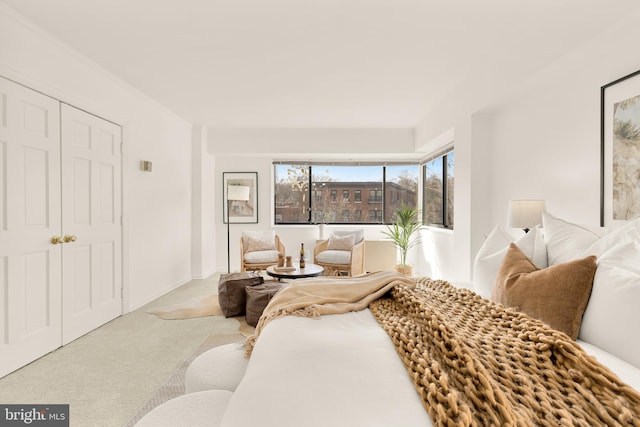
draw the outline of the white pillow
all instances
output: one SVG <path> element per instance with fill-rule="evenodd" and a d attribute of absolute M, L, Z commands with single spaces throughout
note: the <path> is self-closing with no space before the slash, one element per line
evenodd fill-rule
<path fill-rule="evenodd" d="M 354 240 L 355 244 L 359 243 L 364 240 L 364 230 L 362 229 L 357 229 L 355 230 L 336 230 L 331 233 L 334 234 L 332 235 L 341 237 L 353 234 L 355 236 Z"/>
<path fill-rule="evenodd" d="M 351 234 L 343 236 L 337 236 L 333 234 L 328 238 L 328 243 L 327 250 L 341 250 L 350 251 L 353 247 L 355 243 L 355 234 Z"/>
<path fill-rule="evenodd" d="M 487 237 L 475 258 L 474 263 L 474 275 L 473 279 L 475 292 L 487 299 L 491 299 L 498 271 L 507 252 L 510 243 L 514 242 L 514 238 L 505 231 L 500 225 L 496 226 Z M 516 246 L 538 267 L 542 269 L 547 267 L 547 253 L 541 231 L 537 227 L 532 229 L 517 241 L 515 241 Z"/>
<path fill-rule="evenodd" d="M 243 246 L 244 252 L 249 252 L 267 250 L 276 250 L 275 243 L 275 233 L 274 229 L 269 231 L 242 231 Z"/>
<path fill-rule="evenodd" d="M 640 299 L 640 240 L 622 242 L 604 252 L 599 258 L 590 299 L 585 311 L 580 331 L 580 339 L 596 346 L 640 368 L 640 342 L 637 338 L 637 328 L 640 324 L 640 311 L 637 306 Z"/>
<path fill-rule="evenodd" d="M 474 270 L 473 279 L 475 292 L 485 298 L 490 299 L 498 270 L 506 253 L 506 249 L 514 239 L 500 225 L 496 225 L 487 237 L 476 255 L 474 262 Z M 504 253 L 500 253 L 504 248 Z"/>
<path fill-rule="evenodd" d="M 571 261 L 580 258 L 584 250 L 593 244 L 606 234 L 606 229 L 571 223 L 558 218 L 543 210 L 542 214 L 544 233 L 544 238 L 547 248 L 549 266 Z"/>
<path fill-rule="evenodd" d="M 608 250 L 617 245 L 620 244 L 631 241 L 640 241 L 640 217 L 637 218 L 626 223 L 612 230 L 583 251 L 580 257 L 585 257 L 591 255 L 599 257 Z"/>

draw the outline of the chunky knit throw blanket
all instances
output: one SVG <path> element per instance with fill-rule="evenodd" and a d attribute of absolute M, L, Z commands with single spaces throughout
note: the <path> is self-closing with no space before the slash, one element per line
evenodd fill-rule
<path fill-rule="evenodd" d="M 435 426 L 640 426 L 640 393 L 623 383 L 611 372 L 586 353 L 566 335 L 522 314 L 488 301 L 465 289 L 458 289 L 445 282 L 420 278 L 415 289 L 396 285 L 388 295 L 370 303 L 369 308 L 393 341 Z"/>

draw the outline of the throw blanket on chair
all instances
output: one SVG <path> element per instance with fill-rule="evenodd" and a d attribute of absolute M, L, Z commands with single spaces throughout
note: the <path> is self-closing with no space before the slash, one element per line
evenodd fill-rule
<path fill-rule="evenodd" d="M 277 293 L 268 304 L 257 324 L 255 334 L 245 341 L 246 354 L 249 356 L 259 335 L 268 322 L 274 319 L 288 315 L 317 318 L 321 315 L 346 313 L 350 311 L 358 311 L 367 307 L 370 302 L 382 296 L 392 288 L 401 284 L 410 289 L 415 288 L 415 282 L 407 277 L 395 272 L 383 271 L 355 277 L 322 277 L 296 280 Z"/>
<path fill-rule="evenodd" d="M 455 288 L 446 282 L 419 278 L 416 288 L 398 286 L 391 290 L 390 294 L 371 303 L 369 308 L 393 341 L 435 426 L 618 426 L 640 426 L 640 393 L 623 383 L 611 372 L 587 354 L 568 336 L 524 315 L 484 299 L 469 290 Z"/>

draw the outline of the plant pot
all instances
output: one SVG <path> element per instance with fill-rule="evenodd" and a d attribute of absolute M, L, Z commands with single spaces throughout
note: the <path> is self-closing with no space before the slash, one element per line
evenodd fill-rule
<path fill-rule="evenodd" d="M 412 277 L 413 273 L 413 267 L 414 266 L 410 265 L 397 264 L 395 268 L 396 268 L 396 271 L 406 276 L 411 277 Z"/>

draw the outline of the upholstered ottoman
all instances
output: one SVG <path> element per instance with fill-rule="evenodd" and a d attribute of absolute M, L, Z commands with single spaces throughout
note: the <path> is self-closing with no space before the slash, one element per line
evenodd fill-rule
<path fill-rule="evenodd" d="M 221 274 L 218 284 L 218 299 L 220 307 L 225 317 L 229 317 L 238 316 L 244 314 L 246 305 L 246 298 L 245 287 L 248 287 L 260 284 L 264 282 L 264 278 L 253 272 L 245 272 L 241 273 Z"/>
<path fill-rule="evenodd" d="M 154 408 L 136 423 L 136 427 L 215 427 L 219 426 L 226 409 L 228 403 L 233 393 L 227 390 L 209 390 L 184 395 L 168 401 Z"/>
<path fill-rule="evenodd" d="M 187 369 L 185 375 L 185 393 L 191 393 L 206 390 L 221 389 L 223 390 L 234 391 L 242 379 L 246 370 L 248 360 L 245 356 L 245 350 L 242 343 L 232 343 L 225 345 L 219 346 L 209 350 L 196 357 L 190 364 Z"/>
<path fill-rule="evenodd" d="M 255 327 L 256 326 L 261 315 L 271 299 L 283 286 L 282 282 L 272 281 L 267 281 L 262 284 L 246 288 L 246 311 L 245 315 L 247 324 Z"/>

